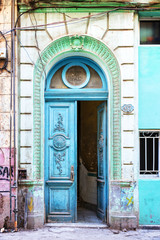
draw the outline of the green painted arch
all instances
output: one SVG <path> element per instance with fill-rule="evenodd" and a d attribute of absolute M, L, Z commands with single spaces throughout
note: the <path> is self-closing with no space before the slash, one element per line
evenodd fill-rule
<path fill-rule="evenodd" d="M 109 115 L 110 121 L 110 158 L 111 178 L 115 180 L 121 179 L 121 109 L 121 93 L 120 74 L 120 70 L 119 65 L 116 58 L 110 49 L 102 42 L 92 37 L 85 35 L 79 36 L 65 36 L 61 38 L 56 40 L 47 46 L 43 51 L 37 61 L 34 69 L 33 92 L 33 135 L 33 178 L 39 180 L 43 178 L 44 140 L 44 85 L 45 79 L 44 68 L 46 72 L 50 70 L 52 66 L 54 61 L 60 57 L 62 58 L 67 53 L 73 56 L 75 55 L 89 55 L 94 58 L 94 61 L 97 60 L 100 66 L 104 66 L 103 67 L 107 73 L 109 80 L 110 116 Z"/>

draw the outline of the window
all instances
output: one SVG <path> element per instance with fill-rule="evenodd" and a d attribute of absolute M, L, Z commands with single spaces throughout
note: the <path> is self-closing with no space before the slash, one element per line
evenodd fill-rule
<path fill-rule="evenodd" d="M 158 175 L 159 173 L 159 153 L 160 135 L 160 131 L 140 131 L 139 135 L 140 139 L 140 174 L 154 175 Z"/>
<path fill-rule="evenodd" d="M 141 21 L 140 22 L 140 44 L 160 44 L 160 20 L 152 20 L 152 21 L 147 20 L 143 21 L 145 20 Z"/>

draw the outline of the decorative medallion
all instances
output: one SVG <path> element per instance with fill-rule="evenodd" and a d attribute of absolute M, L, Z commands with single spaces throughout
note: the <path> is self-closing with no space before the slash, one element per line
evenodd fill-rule
<path fill-rule="evenodd" d="M 56 150 L 61 151 L 65 149 L 66 147 L 66 137 L 64 135 L 60 134 L 57 134 L 53 136 L 53 148 Z"/>
<path fill-rule="evenodd" d="M 121 108 L 123 112 L 127 113 L 131 113 L 134 109 L 134 106 L 131 104 L 124 104 Z"/>
<path fill-rule="evenodd" d="M 84 36 L 79 36 L 78 35 L 70 37 L 70 44 L 71 48 L 75 50 L 76 51 L 77 51 L 83 48 L 84 44 Z"/>
<path fill-rule="evenodd" d="M 65 66 L 62 72 L 62 79 L 65 85 L 70 88 L 81 88 L 85 87 L 88 83 L 90 79 L 90 72 L 88 68 L 85 64 L 78 62 L 74 61 L 74 63 L 70 63 Z"/>
<path fill-rule="evenodd" d="M 57 164 L 57 168 L 59 171 L 59 175 L 63 174 L 62 173 L 62 167 L 61 162 L 64 162 L 65 160 L 65 158 L 64 158 L 66 154 L 65 153 L 65 152 L 61 153 L 54 153 L 55 160 L 56 166 Z"/>
<path fill-rule="evenodd" d="M 63 124 L 63 118 L 61 114 L 59 112 L 58 117 L 57 125 L 56 123 L 55 126 L 54 131 L 60 131 L 65 132 L 65 130 Z"/>

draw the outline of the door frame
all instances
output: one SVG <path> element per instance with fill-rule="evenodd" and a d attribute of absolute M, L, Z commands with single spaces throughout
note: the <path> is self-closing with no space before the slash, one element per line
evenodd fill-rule
<path fill-rule="evenodd" d="M 104 73 L 97 63 L 96 63 L 92 60 L 85 57 L 79 56 L 70 56 L 72 57 L 65 58 L 54 65 L 49 72 L 46 79 L 45 87 L 45 91 L 44 95 L 45 99 L 45 104 L 46 106 L 46 102 L 54 103 L 63 102 L 69 102 L 86 101 L 107 101 L 108 97 L 108 87 L 106 75 Z M 82 64 L 82 62 L 87 65 L 91 67 L 97 72 L 101 79 L 102 83 L 102 87 L 100 88 L 81 88 L 77 90 L 77 89 L 73 88 L 65 89 L 61 88 L 57 89 L 52 89 L 50 88 L 50 84 L 52 77 L 55 73 L 59 69 L 63 66 L 67 66 L 66 64 Z M 77 123 L 75 120 L 75 127 L 74 125 L 75 132 L 75 136 L 77 136 Z M 46 153 L 43 155 L 45 156 L 45 160 L 44 161 L 46 166 L 48 166 L 48 159 L 46 159 Z M 108 156 L 107 155 L 105 160 L 106 172 L 108 168 L 107 163 Z M 76 152 L 75 160 L 77 163 L 77 141 L 76 144 L 75 148 Z M 108 189 L 107 186 L 107 180 L 105 179 L 106 183 L 104 192 L 106 193 Z M 76 111 L 74 118 L 78 117 L 77 116 L 77 113 Z M 47 186 L 45 185 L 46 186 L 44 190 L 46 193 Z M 75 220 L 77 217 L 77 213 L 75 213 Z M 105 212 L 106 212 L 107 206 L 105 206 Z M 46 178 L 45 171 L 44 173 L 44 177 Z M 46 203 L 47 201 L 46 197 L 45 196 L 45 201 Z M 49 209 L 48 208 L 45 203 L 45 208 L 46 208 Z M 107 145 L 106 148 L 106 152 L 108 152 L 107 149 Z M 76 186 L 77 184 L 77 177 L 76 179 Z M 44 132 L 48 131 L 46 130 L 44 129 Z M 107 214 L 105 213 L 105 219 Z M 43 115 L 46 116 L 46 113 Z M 48 126 L 48 123 L 45 125 Z M 106 125 L 108 125 L 107 123 L 106 121 Z M 107 137 L 107 133 L 106 131 L 106 135 Z M 108 200 L 107 195 L 106 198 Z M 48 216 L 46 213 L 46 217 Z M 46 124 L 46 119 L 45 122 Z M 45 211 L 47 214 L 46 210 Z"/>

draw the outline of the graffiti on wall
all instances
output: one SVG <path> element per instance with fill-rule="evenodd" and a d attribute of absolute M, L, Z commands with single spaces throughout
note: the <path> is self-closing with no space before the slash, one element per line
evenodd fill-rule
<path fill-rule="evenodd" d="M 130 187 L 125 187 L 121 189 L 121 210 L 124 211 L 131 211 L 133 210 L 134 200 L 134 189 L 136 185 L 134 184 Z"/>
<path fill-rule="evenodd" d="M 10 162 L 9 160 L 10 150 L 9 148 L 0 148 L 0 190 L 2 191 L 6 191 L 9 189 L 10 173 L 11 170 L 11 181 L 13 182 L 14 174 L 14 157 L 13 159 L 14 153 L 14 149 L 11 150 L 11 163 L 11 168 L 10 170 L 9 164 L 10 166 L 9 162 Z"/>

